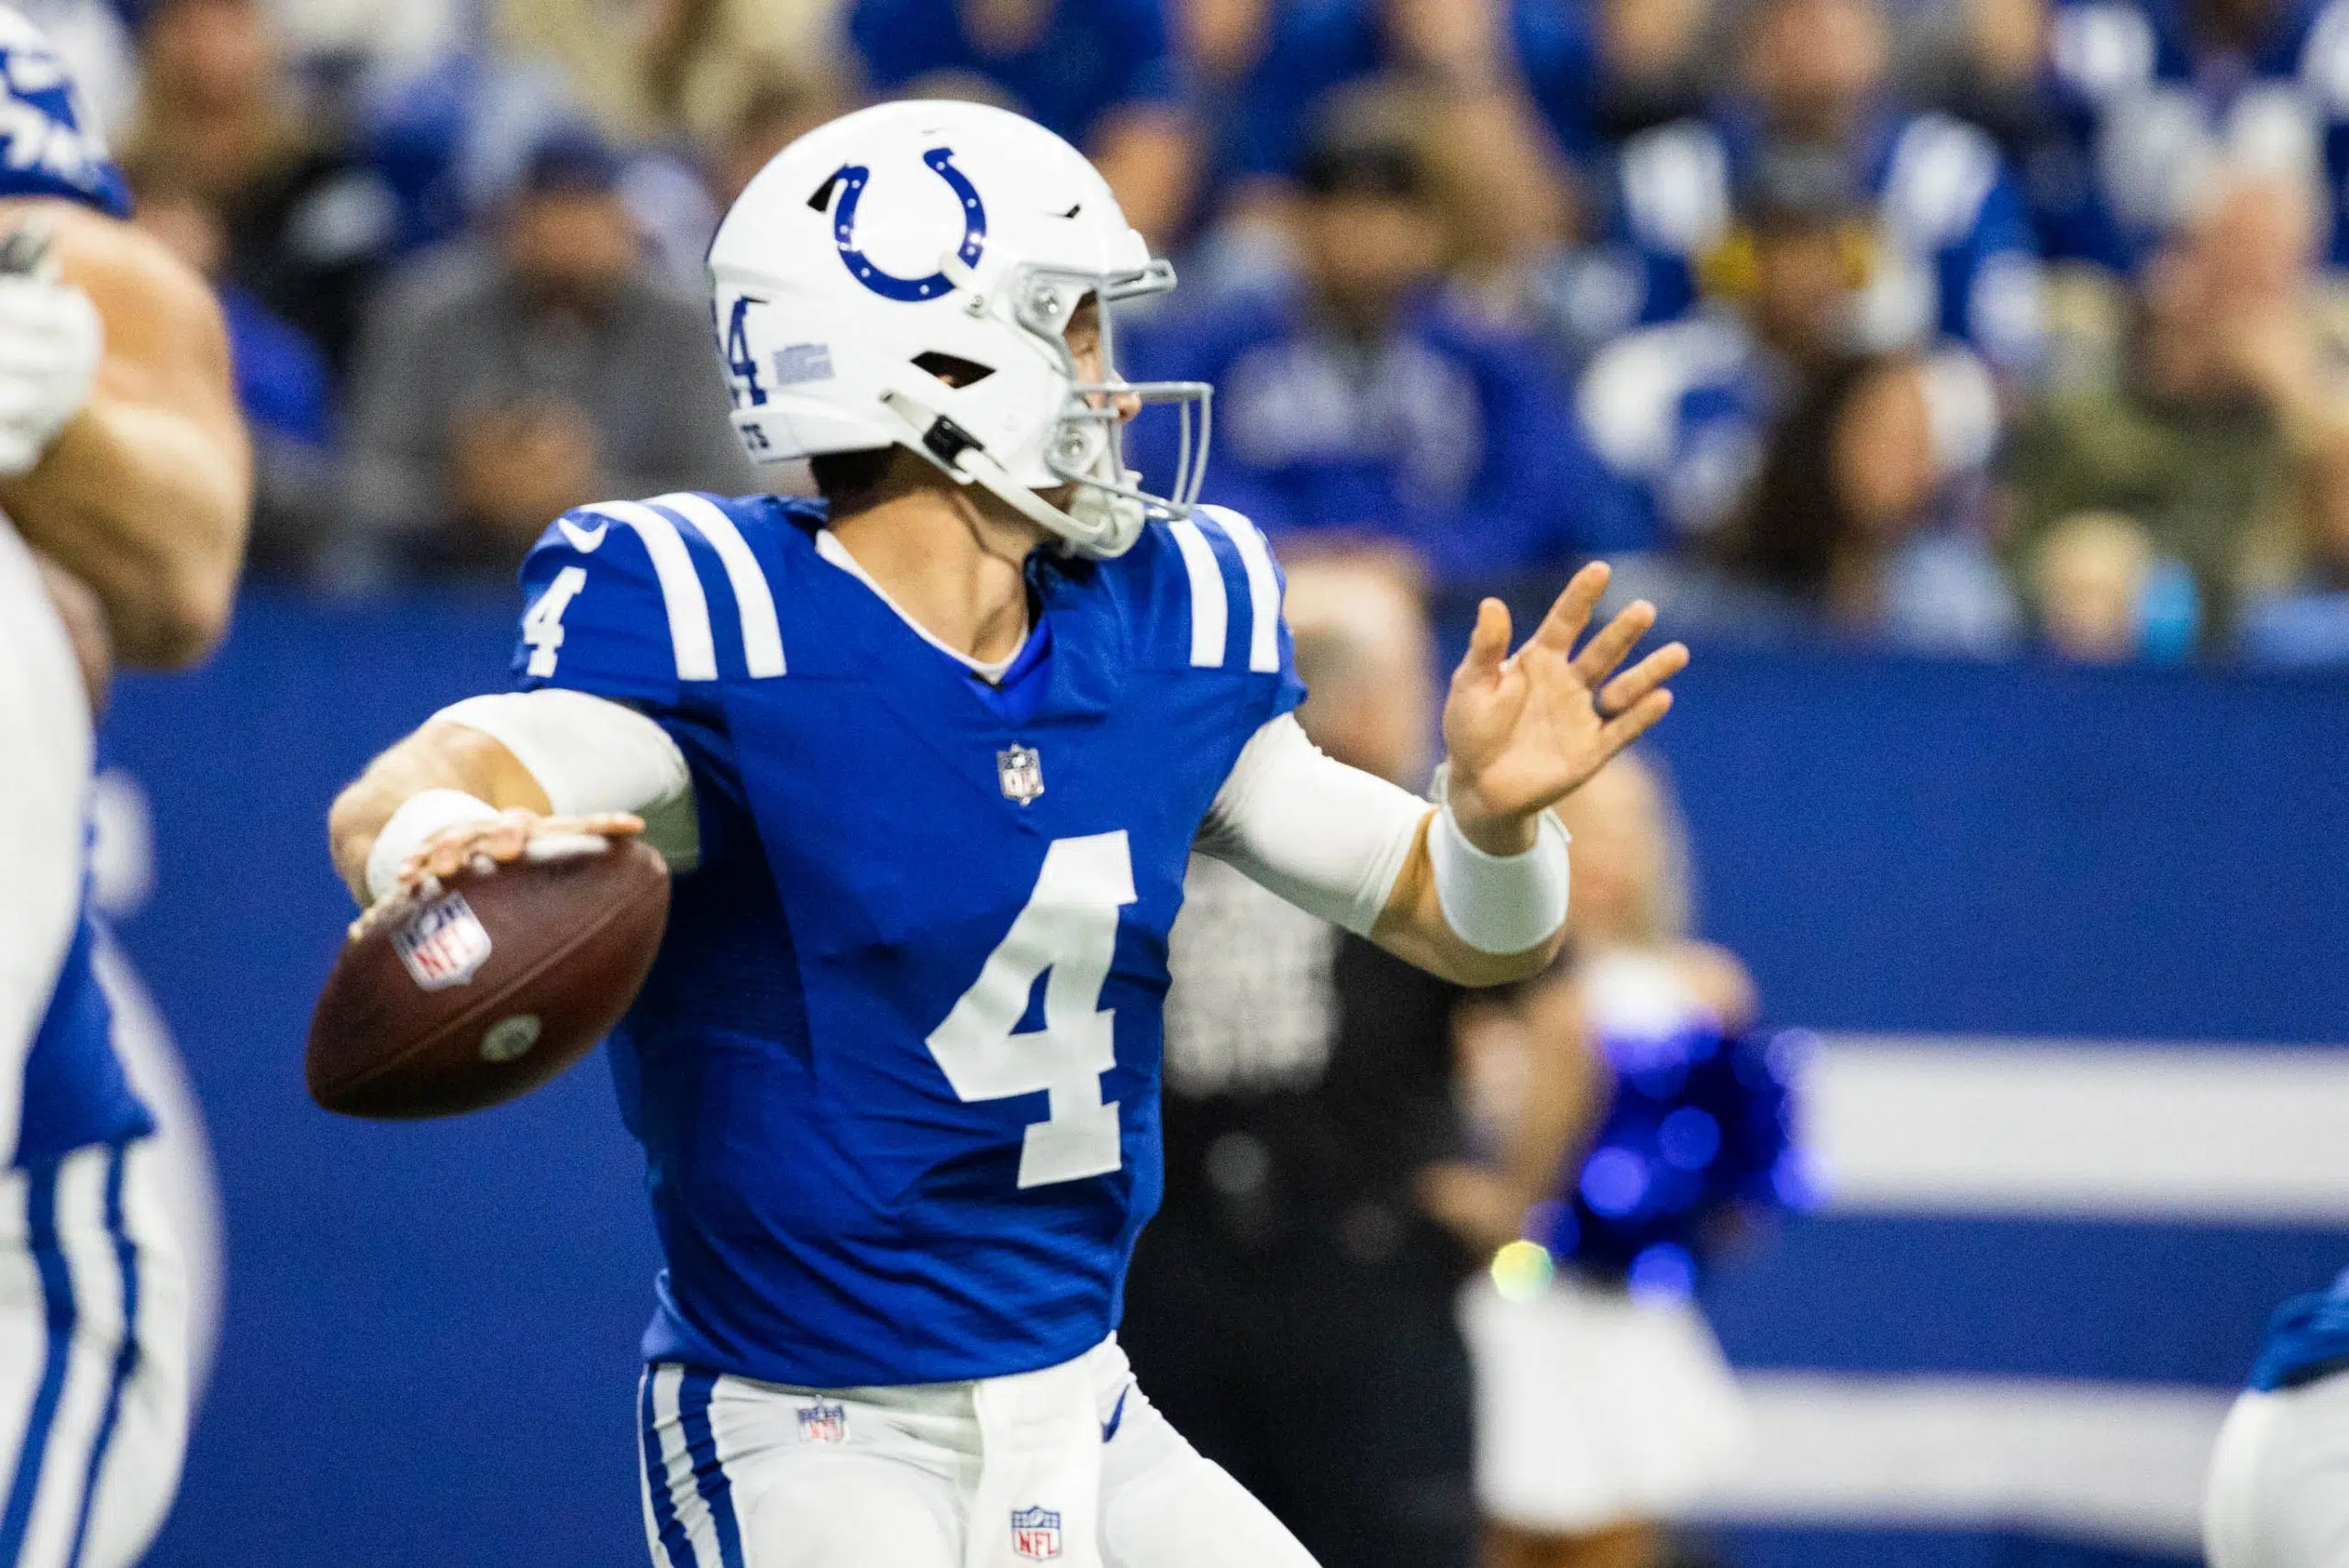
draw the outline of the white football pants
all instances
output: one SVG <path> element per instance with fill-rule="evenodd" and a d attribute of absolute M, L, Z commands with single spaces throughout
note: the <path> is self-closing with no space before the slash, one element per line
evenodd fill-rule
<path fill-rule="evenodd" d="M 2210 1568 L 2339 1568 L 2349 1563 L 2349 1374 L 2335 1374 L 2295 1389 L 2242 1395 L 2224 1422 L 2214 1453 L 2204 1510 L 2204 1540 Z"/>
<path fill-rule="evenodd" d="M 988 1414 L 990 1386 L 1015 1380 L 827 1392 L 790 1388 L 663 1364 L 649 1367 L 640 1389 L 640 1449 L 647 1534 L 654 1568 L 987 1568 L 1033 1562 L 1100 1568 L 1315 1568 L 1312 1559 L 1279 1522 L 1221 1468 L 1199 1455 L 1143 1396 L 1114 1337 L 1079 1359 L 1095 1407 L 1082 1434 L 1099 1429 L 1097 1497 L 1077 1507 L 1022 1507 L 1028 1494 L 997 1485 L 1000 1463 L 1018 1437 Z"/>
<path fill-rule="evenodd" d="M 89 1147 L 34 1170 L 0 1173 L 0 1568 L 128 1568 L 142 1556 L 168 1510 L 179 1476 L 187 1428 L 188 1300 L 184 1275 L 159 1185 L 161 1152 L 150 1139 L 118 1147 Z"/>
<path fill-rule="evenodd" d="M 80 668 L 25 544 L 0 517 L 0 1164 L 14 1154 L 25 1056 L 47 1010 L 57 973 L 77 926 L 85 862 L 84 811 L 92 765 L 92 728 Z"/>

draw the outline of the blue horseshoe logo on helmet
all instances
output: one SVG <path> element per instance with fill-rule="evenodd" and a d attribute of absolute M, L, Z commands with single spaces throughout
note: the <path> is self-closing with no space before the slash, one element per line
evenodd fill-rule
<path fill-rule="evenodd" d="M 865 288 L 896 302 L 920 302 L 950 293 L 954 284 L 942 271 L 918 279 L 896 276 L 873 263 L 854 243 L 853 229 L 859 199 L 871 176 L 868 167 L 844 164 L 832 178 L 841 188 L 833 217 L 835 239 L 845 267 Z M 964 267 L 976 265 L 983 251 L 986 223 L 985 209 L 975 187 L 952 162 L 952 150 L 941 146 L 923 153 L 922 161 L 946 182 L 962 205 L 965 232 L 955 254 Z"/>

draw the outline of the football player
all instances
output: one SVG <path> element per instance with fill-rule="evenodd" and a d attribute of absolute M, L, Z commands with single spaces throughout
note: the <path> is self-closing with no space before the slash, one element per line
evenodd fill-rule
<path fill-rule="evenodd" d="M 0 1139 L 13 1175 L 0 1228 L 16 1287 L 0 1300 L 0 1565 L 133 1562 L 160 1524 L 176 1485 L 187 1419 L 187 1307 L 183 1270 L 156 1188 L 154 1120 L 127 1082 L 93 962 L 95 934 L 84 911 L 84 813 L 92 755 L 92 707 L 110 657 L 153 668 L 184 664 L 210 646 L 227 622 L 249 507 L 249 454 L 232 389 L 224 327 L 207 285 L 127 221 L 128 191 L 56 54 L 21 13 L 0 9 L 0 863 L 7 867 L 0 929 Z"/>
<path fill-rule="evenodd" d="M 1276 565 L 1247 518 L 1197 505 L 1208 388 L 1120 380 L 1113 334 L 1124 303 L 1173 286 L 1093 168 L 1056 136 L 996 108 L 918 101 L 873 107 L 820 128 L 776 156 L 736 202 L 710 251 L 717 332 L 743 443 L 755 458 L 810 458 L 823 503 L 684 494 L 585 507 L 557 521 L 527 562 L 517 691 L 460 702 L 386 752 L 336 803 L 328 828 L 336 863 L 363 903 L 515 855 L 554 817 L 647 833 L 679 874 L 662 951 L 613 1049 L 624 1118 L 643 1146 L 664 1261 L 639 1398 L 645 1524 L 660 1568 L 977 1568 L 1047 1559 L 1087 1568 L 1276 1568 L 1308 1559 L 1271 1516 L 1172 1429 L 1135 1387 L 1114 1338 L 1126 1260 L 1161 1191 L 1157 1082 L 1168 934 L 1194 846 L 1411 962 L 1466 984 L 1530 975 L 1557 949 L 1568 893 L 1566 840 L 1547 809 L 1663 715 L 1686 651 L 1671 644 L 1617 673 L 1653 615 L 1634 605 L 1578 649 L 1608 573 L 1586 567 L 1514 654 L 1505 608 L 1485 603 L 1444 712 L 1449 781 L 1440 805 L 1329 761 L 1302 737 Z M 1195 439 L 1163 492 L 1123 466 L 1121 424 L 1146 402 L 1174 404 Z"/>
<path fill-rule="evenodd" d="M 2349 1271 L 2324 1291 L 2295 1297 L 2277 1308 L 2248 1389 L 2237 1398 L 2217 1440 L 2208 1481 L 2203 1519 L 2206 1554 L 2211 1568 L 2327 1568 L 2349 1560 Z"/>

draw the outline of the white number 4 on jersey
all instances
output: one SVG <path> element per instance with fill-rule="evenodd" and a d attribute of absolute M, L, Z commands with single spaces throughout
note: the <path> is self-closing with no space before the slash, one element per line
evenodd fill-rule
<path fill-rule="evenodd" d="M 521 639 L 531 651 L 526 670 L 529 676 L 542 678 L 553 675 L 565 635 L 561 621 L 571 603 L 586 583 L 586 571 L 580 566 L 566 566 L 559 572 L 540 597 L 529 607 L 521 623 Z"/>
<path fill-rule="evenodd" d="M 1018 1184 L 1021 1189 L 1111 1173 L 1122 1163 L 1118 1105 L 1102 1101 L 1099 1075 L 1114 1067 L 1114 1011 L 1098 1008 L 1099 994 L 1113 962 L 1120 908 L 1136 901 L 1128 835 L 1121 831 L 1052 841 L 1030 897 L 973 984 L 926 1042 L 960 1099 L 969 1103 L 1047 1091 L 1049 1119 L 1026 1127 Z M 1038 977 L 1048 970 L 1041 1029 L 1015 1034 Z"/>

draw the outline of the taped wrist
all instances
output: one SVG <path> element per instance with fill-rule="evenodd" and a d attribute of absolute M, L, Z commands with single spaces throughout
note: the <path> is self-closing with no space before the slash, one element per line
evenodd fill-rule
<path fill-rule="evenodd" d="M 407 858 L 433 835 L 452 825 L 496 817 L 499 811 L 486 801 L 457 789 L 436 788 L 424 791 L 403 803 L 382 828 L 372 848 L 366 864 L 366 882 L 371 899 L 380 901 L 397 889 L 400 869 Z"/>
<path fill-rule="evenodd" d="M 1497 857 L 1479 849 L 1464 838 L 1448 803 L 1440 809 L 1429 835 L 1429 851 L 1438 899 L 1445 921 L 1460 940 L 1481 953 L 1512 955 L 1537 947 L 1558 930 L 1566 917 L 1569 893 L 1568 835 L 1553 815 L 1545 812 L 1540 820 L 1535 846 L 1520 854 Z"/>

